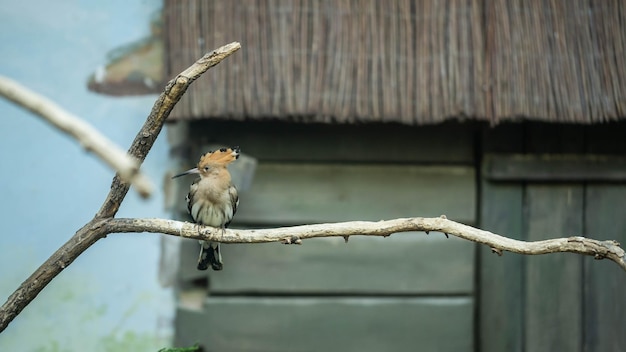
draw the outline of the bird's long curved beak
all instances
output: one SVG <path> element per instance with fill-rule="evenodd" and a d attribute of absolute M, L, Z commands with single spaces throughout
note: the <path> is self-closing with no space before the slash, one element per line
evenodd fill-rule
<path fill-rule="evenodd" d="M 199 174 L 199 171 L 197 167 L 186 171 L 180 174 L 173 176 L 172 179 L 182 176 L 184 176 L 190 174 Z"/>

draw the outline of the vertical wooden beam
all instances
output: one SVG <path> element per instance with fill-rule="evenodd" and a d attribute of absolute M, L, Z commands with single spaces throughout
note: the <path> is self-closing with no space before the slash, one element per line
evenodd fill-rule
<path fill-rule="evenodd" d="M 522 255 L 508 253 L 501 256 L 493 254 L 489 248 L 480 245 L 478 252 L 479 263 L 478 296 L 478 330 L 477 337 L 479 350 L 485 352 L 496 352 L 505 351 L 518 352 L 522 351 L 523 321 Z M 490 183 L 481 176 L 480 189 L 480 227 L 518 239 L 523 239 L 523 185 L 519 183 Z M 523 129 L 521 124 L 506 124 L 493 129 L 486 129 L 483 134 L 482 153 L 518 153 L 522 151 L 523 139 Z"/>
<path fill-rule="evenodd" d="M 481 258 L 479 288 L 479 320 L 480 350 L 484 352 L 497 352 L 502 351 L 517 352 L 522 351 L 523 317 L 522 255 L 507 253 L 501 256 L 491 253 L 489 248 L 481 245 L 479 254 Z M 522 239 L 523 189 L 522 184 L 505 184 L 495 185 L 483 180 L 482 187 L 481 227 L 490 231 L 503 234 L 516 239 Z"/>
<path fill-rule="evenodd" d="M 526 351 L 581 351 L 582 342 L 582 257 L 567 254 L 558 254 L 547 256 L 531 257 L 525 258 L 525 333 L 524 342 Z M 583 219 L 584 189 L 582 183 L 574 184 L 537 184 L 527 184 L 525 192 L 525 225 L 528 241 L 582 234 L 583 228 Z M 583 153 L 585 149 L 585 130 L 583 126 L 536 123 L 528 123 L 526 127 L 525 150 L 529 153 Z"/>
<path fill-rule="evenodd" d="M 614 352 L 626 350 L 626 335 L 623 330 L 626 323 L 626 277 L 622 271 L 606 262 L 599 262 L 589 258 L 584 259 L 584 352 L 601 351 Z M 625 183 L 617 184 L 606 184 L 592 183 L 587 185 L 585 196 L 585 235 L 596 238 L 617 240 L 622 246 L 626 244 L 626 208 L 623 203 L 626 198 L 626 187 Z M 626 151 L 626 140 L 624 136 L 626 126 L 624 122 L 589 127 L 587 131 L 587 152 L 591 153 L 614 154 L 624 155 Z"/>
<path fill-rule="evenodd" d="M 626 334 L 623 329 L 626 324 L 626 275 L 618 268 L 608 262 L 599 262 L 589 258 L 584 258 L 584 351 L 594 351 L 611 352 L 626 351 Z M 585 235 L 601 239 L 615 239 L 623 245 L 626 243 L 626 208 L 623 203 L 626 198 L 626 185 L 593 184 L 587 186 L 586 193 L 585 216 L 586 227 Z"/>
<path fill-rule="evenodd" d="M 565 351 L 572 352 L 581 351 L 582 341 L 582 287 L 581 256 L 563 253 L 526 258 L 525 283 L 525 345 L 527 351 Z M 583 213 L 583 186 L 579 184 L 532 184 L 527 186 L 525 204 L 527 239 L 531 241 L 581 234 L 583 229 L 582 217 Z"/>

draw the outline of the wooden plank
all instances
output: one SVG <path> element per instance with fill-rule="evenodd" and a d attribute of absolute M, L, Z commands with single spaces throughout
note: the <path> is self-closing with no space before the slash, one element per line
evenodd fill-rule
<path fill-rule="evenodd" d="M 626 158 L 619 156 L 599 155 L 563 154 L 543 154 L 539 155 L 521 154 L 491 154 L 485 156 L 484 162 L 485 168 L 485 177 L 490 180 L 495 181 L 560 182 L 604 181 L 613 182 L 626 181 Z"/>
<path fill-rule="evenodd" d="M 260 163 L 250 189 L 240 195 L 240 206 L 232 224 L 277 225 L 298 224 L 355 220 L 376 220 L 418 216 L 427 217 L 445 215 L 450 219 L 470 224 L 475 222 L 475 192 L 474 171 L 472 167 L 449 166 L 348 165 L 330 164 L 294 164 Z"/>
<path fill-rule="evenodd" d="M 471 165 L 474 161 L 474 127 L 470 124 L 446 123 L 438 125 L 413 127 L 396 124 L 354 124 L 348 125 L 326 124 L 303 124 L 267 121 L 202 121 L 190 123 L 191 138 L 198 145 L 215 142 L 241 146 L 242 151 L 262 161 L 343 162 L 388 162 L 451 163 Z"/>
<path fill-rule="evenodd" d="M 585 293 L 584 312 L 584 321 L 585 351 L 611 352 L 626 351 L 626 335 L 623 330 L 626 325 L 626 276 L 621 268 L 611 262 L 594 260 L 590 258 L 584 258 Z M 586 234 L 591 237 L 601 239 L 614 239 L 624 245 L 626 241 L 626 208 L 623 203 L 626 198 L 626 185 L 612 185 L 592 184 L 587 186 L 586 196 L 585 213 Z"/>
<path fill-rule="evenodd" d="M 479 289 L 478 314 L 479 328 L 478 332 L 479 340 L 475 350 L 486 352 L 499 352 L 503 351 L 520 352 L 523 347 L 523 307 L 522 264 L 523 256 L 506 252 L 502 257 L 493 254 L 489 248 L 479 245 Z M 481 169 L 480 227 L 484 229 L 518 239 L 523 239 L 523 185 L 512 183 L 495 183 L 485 180 L 485 166 L 483 162 Z M 524 123 L 508 123 L 492 128 L 484 128 L 482 135 L 483 156 L 489 153 L 517 153 L 523 151 L 524 135 Z"/>
<path fill-rule="evenodd" d="M 473 344 L 473 303 L 470 297 L 444 298 L 342 298 L 314 297 L 308 298 L 214 297 L 207 300 L 204 311 L 194 311 L 181 308 L 177 309 L 175 345 L 186 346 L 199 342 L 206 351 L 276 351 L 328 351 L 390 352 L 397 351 L 471 351 Z"/>
<path fill-rule="evenodd" d="M 187 281 L 192 281 L 208 274 L 211 294 L 255 293 L 272 294 L 455 294 L 472 294 L 474 287 L 474 243 L 456 238 L 447 238 L 441 233 L 410 233 L 383 238 L 351 238 L 347 244 L 340 238 L 306 240 L 302 246 L 286 246 L 281 244 L 223 245 L 224 270 L 220 272 L 200 272 L 195 269 L 198 249 L 197 243 L 188 242 L 189 246 L 184 246 L 181 267 L 181 279 Z"/>
<path fill-rule="evenodd" d="M 582 341 L 582 256 L 560 253 L 526 258 L 525 295 L 525 345 L 527 351 L 581 351 Z M 527 237 L 529 241 L 583 234 L 583 185 L 552 185 L 530 184 L 526 190 Z"/>
<path fill-rule="evenodd" d="M 479 337 L 479 350 L 485 352 L 498 352 L 502 351 L 519 352 L 523 351 L 523 305 L 522 264 L 523 256 L 511 253 L 505 253 L 502 257 L 492 253 L 489 247 L 480 246 L 479 305 Z M 480 223 L 483 229 L 517 239 L 523 239 L 523 186 L 519 184 L 496 184 L 483 181 L 482 186 L 481 218 Z"/>

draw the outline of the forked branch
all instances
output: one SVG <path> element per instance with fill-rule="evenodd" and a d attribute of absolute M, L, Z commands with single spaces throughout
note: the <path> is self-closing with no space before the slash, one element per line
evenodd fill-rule
<path fill-rule="evenodd" d="M 130 183 L 118 173 L 113 180 L 110 191 L 96 216 L 79 230 L 28 278 L 10 295 L 5 303 L 0 308 L 0 333 L 4 330 L 8 325 L 41 291 L 55 277 L 68 266 L 81 254 L 94 243 L 108 234 L 106 226 L 106 222 L 115 216 L 130 187 Z M 205 72 L 241 48 L 239 42 L 233 42 L 208 53 L 178 75 L 167 84 L 164 91 L 157 99 L 150 114 L 128 150 L 128 154 L 141 164 L 152 147 L 172 109 L 192 83 Z"/>
<path fill-rule="evenodd" d="M 615 241 L 601 241 L 579 237 L 573 237 L 531 242 L 519 241 L 452 221 L 445 218 L 409 218 L 375 222 L 360 221 L 328 224 L 322 224 L 266 229 L 244 230 L 228 229 L 224 232 L 217 229 L 184 222 L 162 219 L 118 219 L 114 218 L 130 186 L 119 174 L 114 178 L 110 191 L 101 208 L 93 219 L 80 229 L 24 282 L 17 289 L 0 309 L 0 333 L 30 303 L 47 284 L 95 242 L 111 233 L 140 232 L 161 233 L 188 238 L 209 240 L 227 243 L 246 243 L 279 242 L 287 244 L 300 244 L 304 239 L 339 236 L 347 239 L 351 236 L 389 236 L 394 233 L 414 231 L 441 232 L 489 246 L 499 255 L 504 251 L 530 255 L 563 252 L 569 252 L 593 256 L 598 259 L 608 258 L 626 270 L 626 254 Z M 222 47 L 206 55 L 171 81 L 157 100 L 149 116 L 127 152 L 141 163 L 147 155 L 161 130 L 166 118 L 192 82 L 209 69 L 240 48 L 240 44 L 235 42 Z"/>

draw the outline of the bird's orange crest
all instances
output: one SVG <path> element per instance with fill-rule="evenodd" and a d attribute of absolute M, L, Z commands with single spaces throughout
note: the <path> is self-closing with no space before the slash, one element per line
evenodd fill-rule
<path fill-rule="evenodd" d="M 210 151 L 204 154 L 200 159 L 198 165 L 227 165 L 238 158 L 240 154 L 240 148 L 237 146 L 232 148 L 221 148 L 215 151 Z"/>

